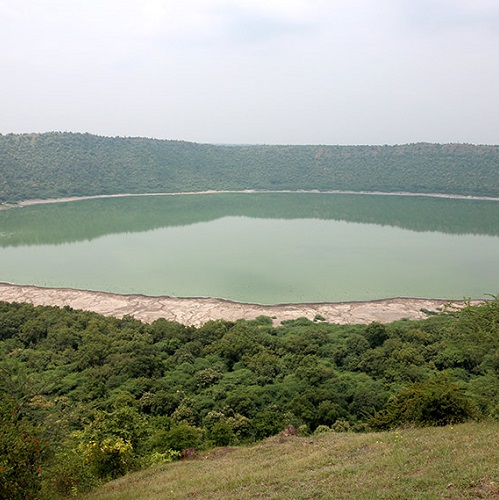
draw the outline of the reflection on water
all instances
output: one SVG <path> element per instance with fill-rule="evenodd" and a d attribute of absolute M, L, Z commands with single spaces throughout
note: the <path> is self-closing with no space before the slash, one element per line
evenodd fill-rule
<path fill-rule="evenodd" d="M 29 207 L 0 212 L 0 281 L 153 295 L 214 296 L 249 302 L 269 303 L 365 300 L 399 296 L 417 296 L 435 298 L 483 297 L 486 293 L 496 293 L 499 281 L 499 203 L 491 201 L 457 200 L 423 198 L 310 194 L 225 194 L 111 199 Z"/>
<path fill-rule="evenodd" d="M 385 225 L 418 231 L 434 231 L 456 234 L 479 234 L 499 236 L 499 201 L 461 200 L 451 199 L 362 195 L 291 193 L 192 195 L 101 199 L 36 206 L 0 211 L 0 246 L 43 244 L 54 244 L 88 240 L 108 234 L 139 232 L 166 227 L 187 225 L 214 220 L 229 216 L 243 216 L 255 218 L 290 219 L 321 219 Z"/>

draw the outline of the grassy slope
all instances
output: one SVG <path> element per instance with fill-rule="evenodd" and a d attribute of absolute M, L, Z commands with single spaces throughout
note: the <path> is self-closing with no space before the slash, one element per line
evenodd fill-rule
<path fill-rule="evenodd" d="M 158 466 L 129 475 L 109 483 L 86 498 L 90 499 L 209 498 L 223 499 L 246 498 L 364 498 L 417 499 L 446 498 L 450 499 L 473 498 L 499 498 L 499 476 L 497 466 L 499 462 L 499 422 L 465 423 L 454 427 L 410 429 L 381 433 L 355 434 L 330 433 L 306 438 L 292 437 L 274 437 L 250 448 L 221 448 L 199 455 L 197 459 Z"/>

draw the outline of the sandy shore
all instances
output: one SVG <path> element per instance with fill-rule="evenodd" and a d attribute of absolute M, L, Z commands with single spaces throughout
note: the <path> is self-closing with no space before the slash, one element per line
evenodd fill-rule
<path fill-rule="evenodd" d="M 436 312 L 450 302 L 446 300 L 403 298 L 388 299 L 368 302 L 288 304 L 266 306 L 262 305 L 240 303 L 221 299 L 199 298 L 154 297 L 141 295 L 123 295 L 105 292 L 25 286 L 0 283 L 0 301 L 13 302 L 25 302 L 37 305 L 69 306 L 75 309 L 89 310 L 108 316 L 122 317 L 127 314 L 145 322 L 152 322 L 160 317 L 187 325 L 199 326 L 210 320 L 223 319 L 227 320 L 252 319 L 262 315 L 272 317 L 276 325 L 283 321 L 303 317 L 313 320 L 319 314 L 328 322 L 342 324 L 367 324 L 374 321 L 387 323 L 404 318 L 413 319 L 421 319 L 428 316 L 421 309 Z M 463 306 L 463 302 L 451 301 L 457 307 Z"/>
<path fill-rule="evenodd" d="M 287 193 L 294 194 L 298 193 L 319 194 L 339 194 L 362 195 L 393 196 L 428 197 L 436 198 L 459 199 L 490 201 L 499 201 L 498 197 L 435 193 L 394 192 L 368 191 L 332 190 L 319 191 L 321 190 L 258 190 L 248 189 L 246 190 L 211 190 L 187 192 L 168 192 L 146 193 L 128 193 L 97 195 L 65 197 L 63 198 L 35 199 L 22 200 L 14 204 L 0 204 L 0 210 L 5 209 L 42 204 L 63 203 L 77 201 L 97 199 L 133 197 L 168 196 L 189 195 L 220 194 L 242 194 L 265 193 Z"/>

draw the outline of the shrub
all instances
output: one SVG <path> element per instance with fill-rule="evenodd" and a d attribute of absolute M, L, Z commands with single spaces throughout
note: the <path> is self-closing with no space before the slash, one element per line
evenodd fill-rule
<path fill-rule="evenodd" d="M 233 443 L 235 438 L 234 433 L 229 423 L 223 421 L 219 421 L 213 425 L 207 434 L 208 439 L 212 442 L 214 446 L 227 446 Z"/>
<path fill-rule="evenodd" d="M 181 454 L 179 451 L 169 449 L 161 453 L 156 451 L 145 457 L 142 461 L 141 466 L 148 467 L 154 465 L 165 463 L 170 463 L 174 461 L 179 459 Z"/>
<path fill-rule="evenodd" d="M 310 431 L 309 427 L 305 424 L 303 424 L 298 427 L 298 435 L 301 437 L 305 437 L 310 436 Z"/>
<path fill-rule="evenodd" d="M 29 423 L 16 420 L 16 414 L 10 414 L 8 409 L 3 413 L 0 407 L 0 498 L 15 500 L 35 497 L 40 488 L 42 477 L 42 470 L 44 466 L 44 457 L 47 445 L 36 437 L 35 430 Z"/>
<path fill-rule="evenodd" d="M 119 438 L 107 438 L 99 442 L 80 443 L 79 449 L 85 459 L 85 461 L 99 478 L 116 478 L 127 473 L 131 468 L 133 457 L 133 448 L 130 442 Z"/>
<path fill-rule="evenodd" d="M 331 432 L 331 428 L 326 425 L 319 425 L 314 431 L 314 435 L 317 435 L 326 433 Z"/>
<path fill-rule="evenodd" d="M 451 380 L 449 376 L 442 374 L 427 381 L 414 384 L 395 395 L 388 404 L 386 408 L 370 419 L 369 424 L 373 429 L 380 430 L 392 428 L 404 424 L 441 426 L 447 424 L 463 422 L 467 420 L 477 418 L 477 412 L 471 399 L 465 394 L 463 389 Z"/>
<path fill-rule="evenodd" d="M 348 421 L 342 420 L 337 420 L 331 427 L 332 431 L 337 432 L 348 432 L 350 429 L 350 425 Z"/>
<path fill-rule="evenodd" d="M 47 477 L 43 484 L 42 493 L 42 498 L 52 498 L 56 495 L 67 496 L 85 492 L 96 486 L 99 482 L 98 478 L 94 476 L 92 468 L 88 466 L 83 455 L 77 450 L 65 450 L 57 455 L 56 459 L 51 461 L 50 465 L 46 467 Z"/>
<path fill-rule="evenodd" d="M 196 427 L 190 425 L 185 421 L 173 426 L 172 426 L 170 430 L 166 432 L 164 436 L 163 447 L 164 450 L 173 449 L 171 450 L 181 451 L 188 448 L 194 448 L 198 447 L 203 438 L 203 431 Z"/>
<path fill-rule="evenodd" d="M 284 429 L 285 425 L 286 425 L 285 418 L 282 412 L 276 409 L 267 409 L 257 414 L 253 420 L 253 424 L 255 429 L 257 439 L 262 439 L 277 434 Z"/>
<path fill-rule="evenodd" d="M 381 346 L 385 341 L 388 337 L 385 326 L 378 322 L 372 322 L 366 327 L 365 331 L 365 335 L 372 349 Z"/>

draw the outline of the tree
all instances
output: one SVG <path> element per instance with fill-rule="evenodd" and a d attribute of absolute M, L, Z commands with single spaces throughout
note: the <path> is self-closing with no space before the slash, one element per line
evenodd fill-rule
<path fill-rule="evenodd" d="M 372 349 L 381 346 L 388 337 L 388 335 L 386 331 L 386 327 L 382 324 L 378 322 L 372 322 L 366 327 L 365 331 L 365 335 Z"/>
<path fill-rule="evenodd" d="M 41 429 L 32 424 L 20 414 L 18 405 L 11 399 L 3 398 L 0 402 L 0 498 L 13 500 L 29 498 L 35 498 L 40 489 L 44 465 L 49 449 L 48 443 L 42 437 Z"/>
<path fill-rule="evenodd" d="M 438 426 L 462 422 L 478 417 L 478 412 L 471 398 L 446 374 L 439 374 L 430 380 L 412 385 L 396 394 L 389 402 L 386 408 L 378 413 L 369 421 L 369 425 L 376 430 L 386 429 L 404 424 L 427 425 L 433 425 Z"/>

